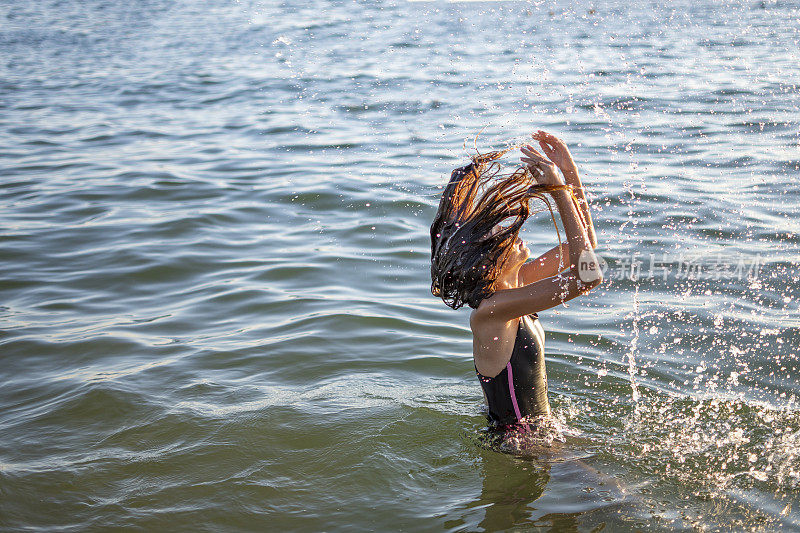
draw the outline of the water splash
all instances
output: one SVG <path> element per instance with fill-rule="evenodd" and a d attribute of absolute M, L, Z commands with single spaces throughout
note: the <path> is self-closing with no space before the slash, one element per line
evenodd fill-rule
<path fill-rule="evenodd" d="M 639 332 L 638 324 L 639 318 L 639 285 L 637 282 L 634 288 L 632 318 L 632 336 L 629 349 L 627 353 L 628 373 L 631 389 L 631 398 L 634 403 L 634 413 L 638 413 L 639 407 L 639 400 L 640 396 L 636 379 L 636 375 L 637 371 L 635 357 L 638 342 Z"/>
<path fill-rule="evenodd" d="M 478 436 L 478 442 L 483 446 L 502 452 L 520 456 L 534 456 L 547 449 L 557 447 L 566 442 L 566 437 L 575 437 L 579 435 L 577 431 L 566 424 L 563 413 L 557 412 L 550 416 L 537 416 L 526 419 L 526 423 L 500 427 L 491 427 L 483 429 Z"/>
<path fill-rule="evenodd" d="M 800 412 L 794 409 L 738 399 L 720 398 L 695 399 L 691 398 L 653 398 L 640 404 L 639 423 L 633 433 L 625 436 L 630 455 L 628 459 L 636 461 L 640 468 L 683 483 L 697 484 L 701 488 L 719 494 L 735 488 L 748 489 L 756 486 L 770 492 L 800 490 Z"/>

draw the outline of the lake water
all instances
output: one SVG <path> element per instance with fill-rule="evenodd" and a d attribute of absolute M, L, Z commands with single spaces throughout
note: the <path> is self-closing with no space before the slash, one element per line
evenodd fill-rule
<path fill-rule="evenodd" d="M 139 1 L 4 1 L 0 5 L 0 524 L 7 531 L 167 530 L 424 531 L 581 531 L 800 530 L 800 4 L 796 1 L 565 2 Z M 607 281 L 588 296 L 542 314 L 552 406 L 568 430 L 565 443 L 517 457 L 482 446 L 482 397 L 472 364 L 468 309 L 452 311 L 430 294 L 428 228 L 449 172 L 474 153 L 521 142 L 534 129 L 551 130 L 569 143 L 591 197 Z M 547 212 L 532 217 L 523 233 L 534 253 L 555 245 L 557 237 Z"/>

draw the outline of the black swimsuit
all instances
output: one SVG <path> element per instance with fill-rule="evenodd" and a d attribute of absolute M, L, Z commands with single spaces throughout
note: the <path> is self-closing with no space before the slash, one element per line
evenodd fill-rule
<path fill-rule="evenodd" d="M 516 424 L 526 418 L 551 414 L 547 393 L 547 382 L 544 353 L 544 331 L 538 320 L 538 314 L 521 317 L 511 357 L 505 368 L 494 378 L 485 377 L 476 371 L 488 404 L 490 422 L 495 425 L 507 425 Z"/>

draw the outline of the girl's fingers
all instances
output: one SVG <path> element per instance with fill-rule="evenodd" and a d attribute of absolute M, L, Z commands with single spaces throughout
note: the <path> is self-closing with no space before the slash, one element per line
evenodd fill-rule
<path fill-rule="evenodd" d="M 521 157 L 526 157 L 532 159 L 537 159 L 549 163 L 549 159 L 542 154 L 536 151 L 525 151 Z"/>
<path fill-rule="evenodd" d="M 551 148 L 556 146 L 554 142 L 554 138 L 550 137 L 540 136 L 540 137 L 536 139 L 541 147 L 541 145 L 546 145 L 551 147 Z"/>
<path fill-rule="evenodd" d="M 544 162 L 548 160 L 539 154 L 528 153 L 521 157 L 526 157 L 529 159 L 537 161 L 540 161 Z"/>
<path fill-rule="evenodd" d="M 548 150 L 553 150 L 554 146 L 552 142 L 543 138 L 540 138 L 534 137 L 538 142 L 538 143 L 543 149 Z"/>
<path fill-rule="evenodd" d="M 555 136 L 549 133 L 540 130 L 532 136 L 540 142 L 545 141 L 552 146 L 557 147 L 561 145 L 565 145 L 562 140 Z"/>
<path fill-rule="evenodd" d="M 548 156 L 555 153 L 556 149 L 543 141 L 539 141 L 539 143 L 542 148 Z"/>
<path fill-rule="evenodd" d="M 527 158 L 522 158 L 520 159 L 530 167 L 536 168 L 541 170 L 544 167 L 554 168 L 554 165 L 550 162 L 543 161 Z"/>
<path fill-rule="evenodd" d="M 521 151 L 526 154 L 532 156 L 534 155 L 543 158 L 545 157 L 534 148 L 530 145 L 527 145 L 523 147 L 522 146 Z"/>
<path fill-rule="evenodd" d="M 548 165 L 552 164 L 551 162 L 543 158 L 537 157 L 521 157 L 520 159 L 525 162 L 527 163 L 539 165 Z"/>
<path fill-rule="evenodd" d="M 535 148 L 531 145 L 525 145 L 521 147 L 521 151 L 524 153 L 536 153 L 536 152 Z"/>

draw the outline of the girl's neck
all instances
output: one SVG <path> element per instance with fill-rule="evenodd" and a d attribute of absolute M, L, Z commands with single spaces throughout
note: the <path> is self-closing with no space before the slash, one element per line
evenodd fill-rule
<path fill-rule="evenodd" d="M 523 286 L 519 268 L 515 268 L 510 271 L 501 274 L 496 281 L 496 286 L 497 290 L 503 290 L 517 288 Z"/>

